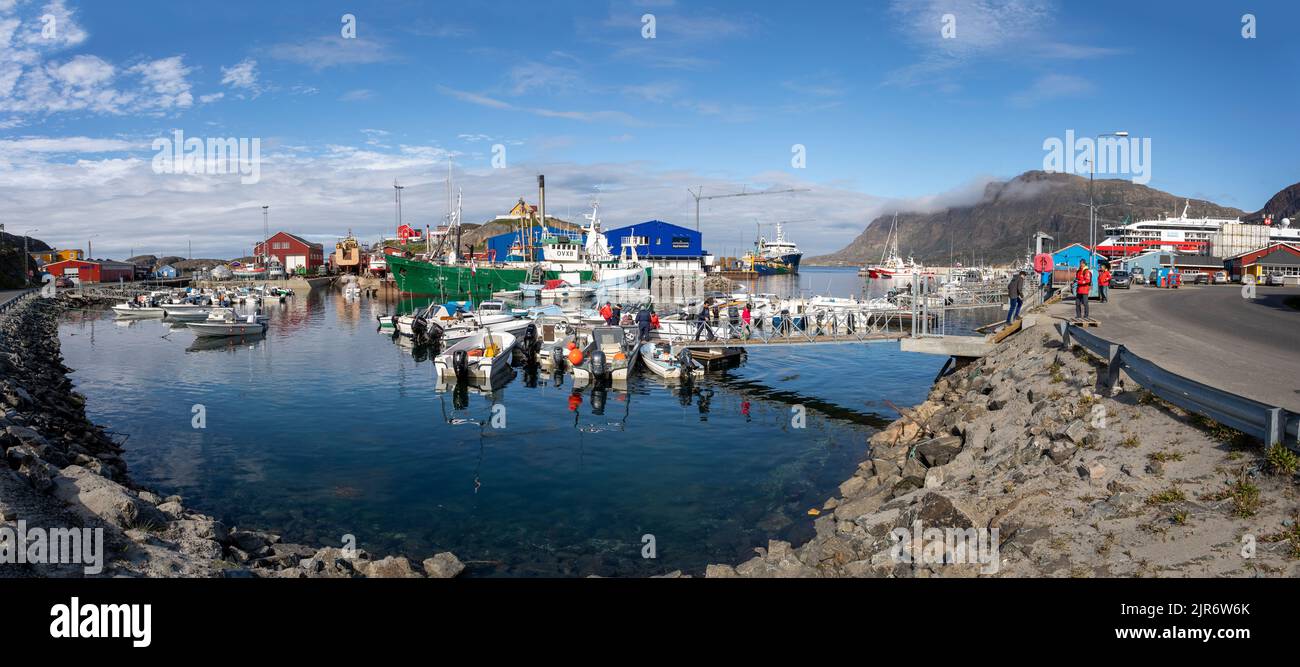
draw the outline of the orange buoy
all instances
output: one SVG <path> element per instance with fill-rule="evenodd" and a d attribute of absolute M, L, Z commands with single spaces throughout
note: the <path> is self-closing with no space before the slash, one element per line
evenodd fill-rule
<path fill-rule="evenodd" d="M 576 345 L 573 341 L 569 341 L 566 345 L 566 349 L 572 350 L 576 349 Z"/>
<path fill-rule="evenodd" d="M 483 356 L 484 350 L 480 348 L 475 348 L 467 351 L 467 356 L 474 357 L 478 357 Z"/>
<path fill-rule="evenodd" d="M 578 365 L 582 363 L 583 359 L 583 354 L 581 350 L 576 349 L 572 349 L 568 357 L 569 362 L 573 365 Z"/>
<path fill-rule="evenodd" d="M 623 352 L 619 352 L 614 355 L 614 359 L 617 360 L 622 360 L 626 358 L 626 356 Z"/>

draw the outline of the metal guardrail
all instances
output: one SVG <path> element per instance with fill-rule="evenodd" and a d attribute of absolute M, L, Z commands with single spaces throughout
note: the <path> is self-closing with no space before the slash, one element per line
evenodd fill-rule
<path fill-rule="evenodd" d="M 0 313 L 6 312 L 24 298 L 40 291 L 40 288 L 30 288 L 12 296 L 0 304 Z"/>
<path fill-rule="evenodd" d="M 1197 413 L 1263 441 L 1266 446 L 1291 439 L 1287 445 L 1294 449 L 1300 447 L 1300 415 L 1210 386 L 1168 371 L 1158 365 L 1135 354 L 1123 346 L 1106 340 L 1079 327 L 1061 322 L 1058 327 L 1067 350 L 1072 341 L 1089 352 L 1106 360 L 1108 364 L 1107 384 L 1112 387 L 1118 381 L 1120 371 L 1125 372 L 1136 382 L 1158 397 L 1185 410 Z"/>

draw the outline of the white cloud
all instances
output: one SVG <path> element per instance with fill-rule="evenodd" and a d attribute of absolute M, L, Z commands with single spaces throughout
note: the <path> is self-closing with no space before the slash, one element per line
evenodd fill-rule
<path fill-rule="evenodd" d="M 221 67 L 222 78 L 220 83 L 235 88 L 247 89 L 254 92 L 258 91 L 258 76 L 256 59 L 245 59 L 230 67 Z"/>
<path fill-rule="evenodd" d="M 930 85 L 949 91 L 960 89 L 953 72 L 979 61 L 991 59 L 1001 62 L 1040 59 L 1079 59 L 1101 57 L 1123 53 L 1121 49 L 1080 45 L 1058 40 L 1064 29 L 1054 20 L 1058 10 L 1057 0 L 893 0 L 889 11 L 897 18 L 898 29 L 919 53 L 919 60 L 889 73 L 884 82 L 889 85 L 906 86 Z M 942 32 L 945 15 L 952 15 L 955 34 L 947 39 Z"/>
<path fill-rule="evenodd" d="M 291 43 L 283 43 L 272 46 L 269 51 L 271 57 L 304 65 L 317 70 L 338 66 L 348 65 L 371 64 L 394 60 L 386 45 L 378 41 L 361 37 L 345 39 L 337 35 Z"/>
<path fill-rule="evenodd" d="M 440 85 L 436 88 L 440 93 L 468 103 L 495 109 L 521 111 L 542 117 L 575 120 L 583 122 L 605 122 L 632 125 L 643 125 L 644 123 L 632 115 L 622 111 L 610 110 L 559 110 L 547 108 L 518 106 L 501 100 L 477 93 L 459 90 Z"/>
<path fill-rule="evenodd" d="M 1058 99 L 1083 97 L 1095 91 L 1095 86 L 1091 81 L 1077 76 L 1060 74 L 1050 74 L 1037 78 L 1030 87 L 1014 94 L 1010 97 L 1010 101 L 1013 105 L 1021 107 L 1029 107 L 1044 102 Z"/>
<path fill-rule="evenodd" d="M 216 93 L 201 95 L 199 98 L 199 102 L 203 104 L 208 104 L 219 100 L 224 97 L 224 92 L 218 92 Z"/>
<path fill-rule="evenodd" d="M 23 115 L 83 111 L 105 114 L 162 113 L 191 106 L 193 99 L 187 77 L 190 72 L 181 55 L 120 66 L 94 54 L 85 53 L 60 59 L 58 53 L 87 41 L 88 35 L 62 0 L 52 0 L 44 5 L 11 2 L 0 6 L 0 111 Z M 43 19 L 48 15 L 54 19 L 52 24 Z"/>
<path fill-rule="evenodd" d="M 351 90 L 339 97 L 340 101 L 350 102 L 359 101 L 363 101 L 371 99 L 376 96 L 372 90 L 366 89 L 357 89 L 355 90 Z"/>
<path fill-rule="evenodd" d="M 184 65 L 182 55 L 142 63 L 127 70 L 138 75 L 145 81 L 146 93 L 153 94 L 141 100 L 142 107 L 148 109 L 170 109 L 174 107 L 190 107 L 194 101 L 190 89 L 190 85 L 186 78 L 191 70 Z"/>
<path fill-rule="evenodd" d="M 438 224 L 446 210 L 444 175 L 449 150 L 433 145 L 401 143 L 391 148 L 370 145 L 284 146 L 270 149 L 265 141 L 259 183 L 242 186 L 237 175 L 154 174 L 150 164 L 152 154 L 145 140 L 42 137 L 25 137 L 0 146 L 0 197 L 10 218 L 46 218 L 57 232 L 42 240 L 65 245 L 94 233 L 104 234 L 94 243 L 104 256 L 125 257 L 131 248 L 150 247 L 166 253 L 181 251 L 186 240 L 193 240 L 196 256 L 242 256 L 261 235 L 260 203 L 271 201 L 273 226 L 329 243 L 350 228 L 364 239 L 392 233 L 391 186 L 396 178 L 406 187 L 403 194 L 404 217 L 414 224 Z M 487 155 L 455 155 L 455 186 L 464 191 L 465 220 L 481 222 L 507 210 L 522 192 L 533 193 L 536 173 L 548 174 L 548 207 L 577 214 L 587 208 L 594 186 L 602 184 L 602 215 L 610 228 L 656 218 L 693 227 L 694 204 L 685 189 L 703 185 L 707 194 L 766 188 L 810 187 L 807 193 L 704 202 L 701 213 L 706 247 L 718 253 L 739 248 L 741 234 L 752 234 L 754 222 L 815 218 L 819 224 L 799 227 L 796 240 L 810 253 L 834 251 L 863 228 L 886 200 L 832 184 L 808 183 L 784 172 L 711 175 L 663 168 L 648 162 L 609 163 L 533 162 L 516 158 L 507 169 L 492 169 Z M 70 161 L 65 150 L 83 150 Z M 388 136 L 370 131 L 365 136 Z"/>

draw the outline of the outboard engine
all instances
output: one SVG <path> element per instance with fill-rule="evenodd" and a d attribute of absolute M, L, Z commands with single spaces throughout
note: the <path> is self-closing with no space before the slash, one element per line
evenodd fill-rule
<path fill-rule="evenodd" d="M 463 382 L 468 378 L 469 372 L 469 366 L 468 355 L 465 350 L 458 350 L 453 354 L 452 363 L 453 369 L 458 380 Z"/>
<path fill-rule="evenodd" d="M 566 351 L 565 347 L 560 343 L 556 343 L 551 352 L 551 358 L 554 369 L 558 371 L 563 368 L 566 361 L 565 353 Z"/>
<path fill-rule="evenodd" d="M 537 335 L 536 325 L 529 324 L 522 337 L 524 357 L 531 363 L 535 358 L 539 343 Z"/>
<path fill-rule="evenodd" d="M 693 378 L 692 370 L 693 370 L 695 363 L 689 348 L 685 348 L 678 354 L 678 362 L 683 371 L 682 376 L 683 380 L 689 380 Z"/>
<path fill-rule="evenodd" d="M 605 354 L 602 350 L 597 349 L 592 354 L 590 358 L 590 366 L 593 376 L 603 377 L 607 372 L 607 366 Z"/>
<path fill-rule="evenodd" d="M 427 338 L 427 325 L 424 319 L 417 318 L 412 321 L 411 327 L 413 340 L 418 344 L 426 342 Z"/>

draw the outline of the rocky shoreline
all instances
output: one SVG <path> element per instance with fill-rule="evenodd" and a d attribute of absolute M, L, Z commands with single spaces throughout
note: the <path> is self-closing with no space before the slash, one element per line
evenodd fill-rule
<path fill-rule="evenodd" d="M 865 461 L 822 507 L 811 509 L 816 536 L 800 547 L 774 540 L 745 563 L 708 565 L 707 577 L 974 577 L 1297 576 L 1300 572 L 1300 516 L 1294 460 L 1267 458 L 1260 444 L 1160 401 L 1138 387 L 1103 388 L 1104 366 L 1078 349 L 1065 350 L 1055 332 L 1042 325 L 1012 336 L 990 355 L 936 382 L 927 400 L 871 438 Z M 917 528 L 982 532 L 995 545 L 993 562 L 978 562 L 946 544 L 906 537 Z M 928 558 L 911 558 L 917 546 L 934 547 Z"/>
<path fill-rule="evenodd" d="M 27 298 L 0 315 L 0 455 L 0 528 L 17 533 L 18 527 L 50 529 L 103 529 L 103 570 L 88 576 L 83 565 L 0 562 L 0 577 L 297 577 L 448 578 L 458 576 L 465 568 L 453 553 L 439 553 L 417 565 L 401 555 L 375 559 L 364 551 L 286 543 L 275 533 L 227 526 L 213 517 L 187 508 L 180 496 L 164 497 L 131 481 L 120 447 L 103 428 L 85 418 L 85 398 L 75 391 L 61 357 L 57 326 L 63 300 Z"/>

